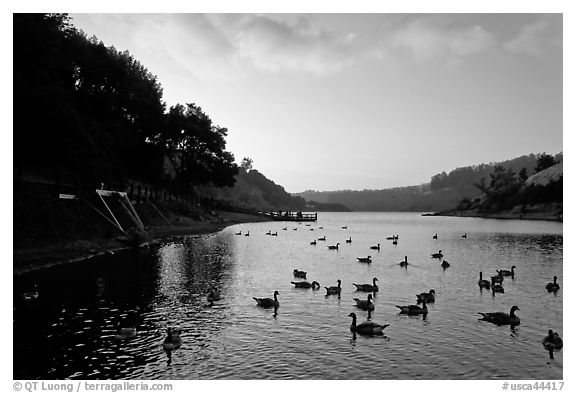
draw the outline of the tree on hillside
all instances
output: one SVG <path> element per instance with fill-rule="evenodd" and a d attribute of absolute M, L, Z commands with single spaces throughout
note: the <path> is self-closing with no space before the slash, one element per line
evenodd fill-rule
<path fill-rule="evenodd" d="M 553 156 L 549 155 L 545 153 L 543 153 L 537 156 L 537 164 L 534 170 L 534 173 L 537 173 L 550 167 L 556 164 L 557 164 Z"/>
<path fill-rule="evenodd" d="M 170 108 L 166 118 L 166 122 L 163 132 L 155 136 L 154 142 L 163 146 L 168 157 L 176 171 L 176 182 L 185 188 L 191 185 L 210 184 L 217 186 L 232 186 L 235 181 L 234 177 L 238 172 L 238 168 L 234 162 L 234 156 L 225 150 L 225 138 L 228 129 L 212 125 L 211 119 L 195 104 L 188 104 L 184 106 L 179 104 Z"/>

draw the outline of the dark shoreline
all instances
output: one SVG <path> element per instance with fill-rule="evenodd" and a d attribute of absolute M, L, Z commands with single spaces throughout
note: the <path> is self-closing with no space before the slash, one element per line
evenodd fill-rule
<path fill-rule="evenodd" d="M 271 221 L 269 219 L 259 216 L 241 213 L 219 212 L 219 221 L 205 222 L 197 222 L 192 224 L 180 226 L 158 226 L 150 228 L 146 240 L 137 245 L 129 245 L 117 238 L 109 239 L 91 239 L 66 242 L 33 249 L 13 249 L 13 276 L 15 277 L 35 271 L 59 265 L 83 261 L 99 256 L 137 247 L 148 247 L 172 239 L 176 239 L 196 235 L 215 233 L 229 226 L 242 223 Z"/>
<path fill-rule="evenodd" d="M 442 211 L 444 212 L 426 213 L 421 216 L 433 216 L 456 217 L 468 217 L 492 219 L 513 220 L 529 220 L 533 221 L 535 220 L 544 221 L 563 222 L 563 217 L 550 213 L 516 213 L 508 212 L 486 213 L 480 213 L 472 211 Z"/>

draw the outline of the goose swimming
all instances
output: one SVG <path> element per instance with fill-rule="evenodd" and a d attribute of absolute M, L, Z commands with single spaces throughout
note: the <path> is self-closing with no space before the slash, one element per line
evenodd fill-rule
<path fill-rule="evenodd" d="M 493 277 L 491 281 L 491 285 L 490 287 L 493 293 L 495 292 L 504 293 L 504 289 L 502 286 L 502 285 L 496 283 L 494 278 Z"/>
<path fill-rule="evenodd" d="M 120 323 L 119 321 L 117 329 L 117 333 L 114 335 L 114 339 L 119 340 L 127 340 L 127 339 L 135 337 L 137 333 L 136 328 L 133 326 L 126 326 L 122 327 Z"/>
<path fill-rule="evenodd" d="M 417 297 L 417 304 L 424 302 L 422 301 L 426 301 L 426 303 L 431 303 L 435 302 L 435 291 L 434 289 L 430 289 L 428 293 L 424 292 L 416 295 Z"/>
<path fill-rule="evenodd" d="M 443 257 L 442 250 L 438 250 L 440 251 L 437 253 L 435 253 L 431 254 L 431 257 L 434 258 L 439 259 Z"/>
<path fill-rule="evenodd" d="M 316 240 L 322 241 L 326 241 L 326 236 L 324 236 L 319 238 Z"/>
<path fill-rule="evenodd" d="M 370 249 L 376 250 L 380 250 L 380 243 L 378 243 L 377 246 L 371 246 Z"/>
<path fill-rule="evenodd" d="M 553 281 L 553 283 L 548 283 L 546 286 L 547 291 L 550 292 L 554 292 L 558 291 L 560 287 L 558 283 L 557 285 L 557 276 L 554 276 Z"/>
<path fill-rule="evenodd" d="M 337 286 L 325 287 L 326 291 L 327 291 L 326 295 L 333 295 L 335 294 L 340 295 L 341 291 L 341 281 L 339 278 L 337 281 L 338 285 Z"/>
<path fill-rule="evenodd" d="M 443 259 L 443 263 L 442 261 L 441 267 L 445 269 L 449 267 L 450 265 L 450 263 L 448 261 L 444 260 Z"/>
<path fill-rule="evenodd" d="M 514 270 L 517 267 L 512 265 L 511 270 L 495 270 L 500 274 L 498 275 L 507 276 L 511 276 L 513 277 L 515 273 Z"/>
<path fill-rule="evenodd" d="M 520 318 L 515 315 L 515 311 L 520 309 L 516 306 L 512 306 L 509 313 L 500 312 L 486 313 L 480 313 L 482 312 L 477 313 L 483 316 L 480 320 L 487 321 L 499 325 L 516 325 L 520 324 Z"/>
<path fill-rule="evenodd" d="M 306 278 L 307 272 L 294 269 L 293 273 L 294 277 L 301 278 Z"/>
<path fill-rule="evenodd" d="M 399 265 L 403 267 L 407 267 L 409 263 L 408 264 L 407 257 L 408 256 L 405 256 L 405 260 L 400 262 Z"/>
<path fill-rule="evenodd" d="M 433 234 L 433 239 L 438 239 L 438 235 L 436 233 L 434 236 Z"/>
<path fill-rule="evenodd" d="M 389 324 L 381 325 L 370 321 L 366 321 L 356 325 L 357 318 L 355 313 L 351 313 L 347 316 L 352 317 L 352 322 L 350 326 L 350 331 L 353 333 L 357 333 L 363 335 L 379 335 L 383 334 L 383 330 L 390 325 Z"/>
<path fill-rule="evenodd" d="M 416 305 L 400 306 L 396 305 L 396 307 L 400 309 L 400 313 L 402 314 L 415 315 L 424 314 L 424 315 L 428 313 L 428 309 L 426 304 L 426 300 L 422 300 L 422 307 L 420 307 Z"/>
<path fill-rule="evenodd" d="M 346 240 L 346 243 L 352 243 L 352 241 L 351 236 L 350 238 Z"/>
<path fill-rule="evenodd" d="M 329 244 L 328 249 L 335 250 L 333 249 L 338 250 L 339 245 L 340 243 L 335 244 L 337 245 L 330 245 Z"/>
<path fill-rule="evenodd" d="M 377 292 L 379 288 L 378 287 L 375 282 L 379 280 L 375 277 L 373 279 L 373 284 L 353 284 L 356 288 L 357 291 L 372 292 Z"/>
<path fill-rule="evenodd" d="M 317 244 L 316 240 L 312 240 L 314 241 L 310 242 L 311 245 L 316 245 Z"/>
<path fill-rule="evenodd" d="M 553 330 L 549 329 L 547 337 L 546 335 L 542 341 L 542 343 L 546 349 L 551 350 L 549 349 L 556 350 L 562 349 L 563 345 L 563 341 L 562 339 L 557 332 L 553 332 Z"/>
<path fill-rule="evenodd" d="M 274 299 L 268 298 L 259 298 L 253 297 L 253 298 L 257 303 L 257 305 L 264 308 L 268 308 L 275 307 L 275 308 L 279 307 L 279 303 L 277 299 L 278 294 L 280 293 L 278 291 L 274 291 Z"/>
<path fill-rule="evenodd" d="M 367 256 L 366 258 L 358 257 L 357 258 L 357 259 L 359 262 L 370 263 L 372 262 L 371 257 L 372 256 Z"/>
<path fill-rule="evenodd" d="M 356 302 L 357 307 L 363 310 L 370 310 L 368 311 L 374 310 L 374 305 L 372 302 L 372 294 L 368 294 L 367 299 L 363 300 L 356 298 L 352 299 Z"/>
<path fill-rule="evenodd" d="M 316 281 L 313 281 L 312 283 L 305 281 L 301 281 L 303 282 L 290 282 L 295 285 L 295 288 L 307 288 L 318 289 L 320 288 L 320 284 Z"/>
<path fill-rule="evenodd" d="M 482 277 L 482 272 L 479 272 L 480 280 L 479 278 L 478 284 L 481 288 L 482 287 L 489 289 L 491 284 L 490 281 L 486 280 L 485 281 Z"/>
<path fill-rule="evenodd" d="M 491 277 L 491 281 L 492 280 L 496 283 L 497 283 L 501 284 L 503 281 L 503 277 L 501 272 L 498 272 L 498 275 L 494 276 Z"/>
<path fill-rule="evenodd" d="M 181 330 L 177 328 L 167 327 L 167 335 L 163 342 L 163 349 L 166 351 L 170 351 L 175 350 L 181 347 L 183 341 L 180 336 Z"/>

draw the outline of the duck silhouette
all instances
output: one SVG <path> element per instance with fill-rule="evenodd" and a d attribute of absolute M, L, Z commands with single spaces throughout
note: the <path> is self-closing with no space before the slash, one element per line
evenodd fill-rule
<path fill-rule="evenodd" d="M 417 304 L 419 304 L 426 300 L 427 303 L 431 303 L 435 302 L 435 291 L 434 289 L 430 289 L 426 294 L 426 292 L 415 295 L 417 296 Z"/>
<path fill-rule="evenodd" d="M 482 272 L 479 272 L 479 276 L 480 276 L 478 283 L 478 284 L 481 288 L 485 288 L 489 289 L 491 284 L 490 281 L 486 280 L 482 278 L 483 276 Z"/>
<path fill-rule="evenodd" d="M 509 276 L 513 277 L 515 273 L 514 270 L 517 267 L 512 265 L 511 270 L 495 270 L 500 274 L 498 275 L 505 276 Z"/>
<path fill-rule="evenodd" d="M 553 279 L 553 283 L 548 283 L 546 286 L 547 291 L 550 292 L 555 292 L 559 290 L 560 288 L 559 284 L 557 284 L 557 276 L 554 276 Z"/>
<path fill-rule="evenodd" d="M 294 269 L 293 273 L 294 277 L 299 278 L 306 278 L 307 272 L 298 270 L 299 269 Z"/>
<path fill-rule="evenodd" d="M 479 320 L 487 321 L 499 325 L 516 325 L 520 324 L 520 318 L 515 315 L 515 311 L 519 311 L 519 308 L 516 306 L 512 306 L 509 313 L 500 312 L 484 313 L 478 312 L 484 317 Z"/>
<path fill-rule="evenodd" d="M 426 304 L 426 300 L 422 300 L 422 307 L 420 307 L 416 305 L 400 306 L 396 305 L 396 307 L 400 309 L 400 313 L 403 314 L 414 315 L 418 315 L 422 314 L 424 315 L 428 313 L 428 309 Z"/>
<path fill-rule="evenodd" d="M 352 284 L 355 286 L 357 291 L 372 292 L 377 292 L 379 289 L 376 283 L 378 280 L 375 276 L 373 279 L 373 284 Z"/>
<path fill-rule="evenodd" d="M 370 321 L 366 321 L 356 325 L 357 319 L 356 314 L 352 312 L 347 316 L 352 317 L 352 322 L 350 326 L 350 331 L 353 333 L 357 333 L 363 335 L 379 335 L 383 334 L 383 330 L 390 325 L 388 324 L 383 325 L 375 323 Z"/>
<path fill-rule="evenodd" d="M 181 334 L 181 330 L 177 328 L 168 327 L 166 331 L 167 335 L 163 341 L 163 349 L 168 352 L 168 351 L 172 351 L 177 349 L 181 347 L 183 341 L 180 335 Z"/>
<path fill-rule="evenodd" d="M 399 265 L 402 267 L 407 267 L 409 264 L 407 260 L 407 256 L 405 256 L 405 260 L 400 262 Z"/>
<path fill-rule="evenodd" d="M 367 298 L 366 300 L 362 300 L 358 298 L 356 298 L 352 299 L 356 302 L 356 307 L 357 307 L 363 310 L 374 310 L 374 303 L 372 303 L 372 294 L 368 294 Z"/>
<path fill-rule="evenodd" d="M 278 291 L 274 291 L 274 297 L 273 299 L 269 298 L 259 298 L 253 297 L 253 299 L 257 302 L 257 306 L 259 306 L 263 308 L 273 308 L 271 307 L 277 308 L 279 307 L 279 303 L 277 299 L 278 294 L 280 293 Z"/>
<path fill-rule="evenodd" d="M 340 295 L 341 291 L 341 281 L 339 278 L 337 281 L 338 286 L 325 287 L 326 291 L 327 291 L 326 295 L 336 295 L 334 294 Z"/>
<path fill-rule="evenodd" d="M 494 278 L 492 278 L 490 288 L 494 294 L 495 292 L 504 293 L 504 289 L 502 286 L 502 285 L 496 283 Z"/>
<path fill-rule="evenodd" d="M 311 283 L 306 281 L 298 282 L 292 282 L 294 281 L 290 282 L 295 285 L 295 288 L 311 288 L 316 289 L 320 288 L 320 284 L 316 281 L 314 281 Z"/>
<path fill-rule="evenodd" d="M 118 322 L 117 331 L 118 332 L 114 335 L 114 339 L 120 341 L 129 339 L 134 337 L 137 335 L 137 331 L 135 326 L 129 325 L 131 326 L 122 326 L 120 322 Z"/>

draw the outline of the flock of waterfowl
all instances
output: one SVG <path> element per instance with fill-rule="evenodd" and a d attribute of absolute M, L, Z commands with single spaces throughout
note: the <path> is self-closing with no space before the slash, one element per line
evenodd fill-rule
<path fill-rule="evenodd" d="M 436 299 L 436 293 L 434 289 L 416 295 L 418 304 L 406 305 L 395 305 L 399 309 L 400 314 L 417 315 L 427 316 L 428 310 L 427 303 L 434 303 Z M 516 266 L 511 266 L 510 270 L 502 269 L 496 270 L 496 275 L 490 277 L 490 281 L 483 279 L 483 275 L 480 271 L 478 283 L 479 287 L 491 290 L 493 294 L 504 292 L 503 282 L 505 276 L 514 279 Z M 520 309 L 515 305 L 507 312 L 479 312 L 480 320 L 500 325 L 509 325 L 513 327 L 520 324 L 520 318 L 514 313 Z M 347 315 L 353 319 L 349 330 L 354 334 L 371 335 L 382 335 L 383 331 L 390 324 L 379 324 L 368 320 L 358 324 L 356 314 L 353 312 Z M 379 289 L 377 283 L 378 279 L 374 277 L 371 284 L 360 284 L 352 283 L 357 291 L 370 292 L 366 299 L 353 298 L 358 309 L 370 312 L 374 310 L 373 296 Z M 549 330 L 548 335 L 543 338 L 542 343 L 549 353 L 553 360 L 553 351 L 562 349 L 563 343 L 561 338 L 554 330 Z M 273 298 L 254 298 L 258 306 L 265 308 L 272 308 L 277 309 L 280 305 L 278 298 L 279 293 L 276 289 Z M 311 288 L 316 291 L 322 286 L 316 281 L 290 281 L 297 288 Z M 326 291 L 326 296 L 341 294 L 342 282 L 339 278 L 336 286 L 324 287 Z M 446 270 L 451 264 L 444 259 L 444 254 L 440 251 L 431 254 L 431 258 L 441 260 L 441 267 Z M 557 282 L 557 276 L 554 276 L 553 281 L 545 286 L 548 292 L 556 292 L 561 288 Z M 294 278 L 306 279 L 308 273 L 294 268 L 293 274 Z M 365 257 L 357 257 L 358 262 L 371 263 L 373 258 L 369 255 Z M 399 235 L 391 235 L 386 240 L 392 240 L 395 246 L 399 239 Z M 315 246 L 318 241 L 326 241 L 326 235 L 313 240 L 310 244 Z M 407 268 L 409 259 L 406 255 L 404 260 L 398 264 Z M 334 245 L 329 245 L 328 250 L 338 250 L 339 242 Z M 380 251 L 381 243 L 369 247 L 370 249 Z M 345 242 L 351 244 L 352 240 L 350 236 Z M 438 239 L 438 234 L 434 234 L 432 239 Z M 460 237 L 467 239 L 467 232 Z M 346 225 L 341 229 L 347 229 Z"/>
<path fill-rule="evenodd" d="M 400 314 L 427 316 L 428 310 L 427 303 L 435 303 L 436 295 L 434 288 L 416 295 L 418 304 L 404 305 L 396 305 Z M 516 266 L 512 266 L 510 270 L 501 269 L 496 271 L 497 275 L 491 277 L 489 281 L 483 278 L 483 273 L 479 272 L 478 284 L 480 288 L 490 289 L 493 293 L 505 291 L 502 285 L 505 277 L 514 279 Z M 514 313 L 520 309 L 515 305 L 507 312 L 478 312 L 483 317 L 478 320 L 490 322 L 499 325 L 507 325 L 514 326 L 520 324 L 520 318 Z M 382 335 L 384 330 L 390 324 L 380 324 L 367 320 L 358 324 L 356 313 L 352 312 L 347 316 L 353 318 L 349 329 L 353 334 L 370 335 Z M 374 277 L 371 284 L 360 284 L 352 283 L 358 292 L 369 292 L 366 299 L 353 298 L 358 309 L 370 312 L 375 309 L 373 297 L 379 290 L 377 283 L 378 278 Z M 181 330 L 175 327 L 168 327 L 162 343 L 163 348 L 171 357 L 171 351 L 178 349 L 182 345 Z M 543 338 L 542 343 L 553 360 L 553 351 L 562 349 L 563 343 L 561 338 L 554 330 L 549 330 L 547 335 Z M 305 281 L 290 281 L 297 288 L 310 288 L 317 291 L 322 286 L 316 281 L 306 282 L 307 272 L 297 269 L 293 269 L 293 277 Z M 117 325 L 117 333 L 113 336 L 117 340 L 126 340 L 137 336 L 136 326 Z M 280 305 L 278 298 L 279 292 L 275 290 L 272 298 L 253 298 L 260 307 L 277 309 Z M 206 294 L 208 306 L 221 299 L 220 290 L 211 286 Z M 26 302 L 34 302 L 39 298 L 38 287 L 34 285 L 33 290 L 22 294 L 21 299 Z M 340 296 L 343 282 L 338 278 L 336 286 L 324 287 L 326 291 L 326 296 L 336 295 Z M 557 292 L 560 288 L 555 275 L 552 281 L 544 287 L 549 293 Z M 451 265 L 443 259 L 444 255 L 440 249 L 437 253 L 432 253 L 430 258 L 442 260 L 441 266 L 445 269 Z M 367 263 L 372 263 L 371 255 L 365 257 L 357 257 L 358 262 Z M 393 235 L 386 238 L 397 244 L 399 235 Z M 316 238 L 311 244 L 316 245 L 318 241 L 326 241 L 326 236 Z M 408 268 L 408 256 L 398 265 Z M 338 250 L 340 243 L 328 246 L 330 250 Z M 380 243 L 369 248 L 373 250 L 380 250 Z M 277 236 L 277 232 L 268 231 L 265 235 Z M 352 240 L 350 236 L 345 242 L 351 244 Z M 434 234 L 432 239 L 438 239 L 438 235 Z M 461 238 L 467 238 L 467 234 L 463 234 Z M 249 236 L 249 232 L 245 232 L 244 236 Z M 235 235 L 242 235 L 241 230 Z M 346 225 L 341 229 L 347 229 Z"/>

